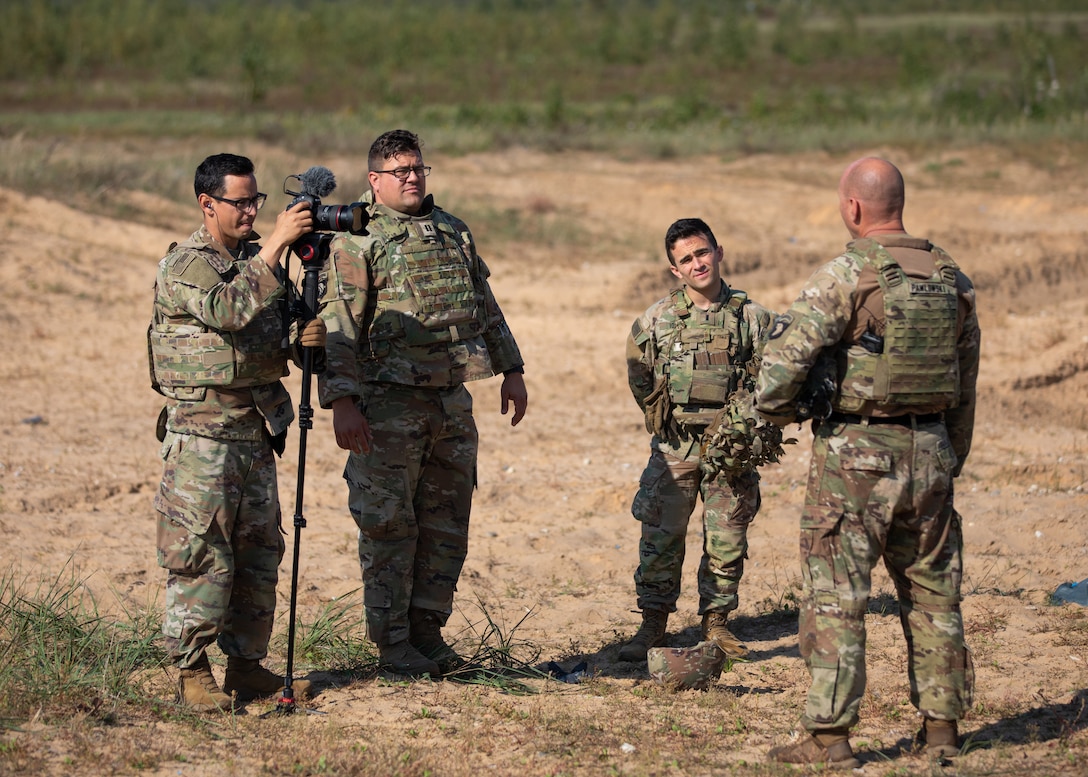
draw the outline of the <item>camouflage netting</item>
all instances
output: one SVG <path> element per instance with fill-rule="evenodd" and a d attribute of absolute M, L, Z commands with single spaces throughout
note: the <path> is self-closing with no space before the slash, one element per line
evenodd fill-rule
<path fill-rule="evenodd" d="M 783 445 L 795 443 L 795 439 L 783 439 L 781 428 L 765 420 L 755 412 L 752 393 L 745 389 L 741 389 L 734 393 L 727 404 L 707 427 L 701 446 L 700 469 L 709 477 L 717 477 L 723 473 L 728 477 L 736 477 L 752 471 L 769 462 L 777 462 L 784 453 Z"/>

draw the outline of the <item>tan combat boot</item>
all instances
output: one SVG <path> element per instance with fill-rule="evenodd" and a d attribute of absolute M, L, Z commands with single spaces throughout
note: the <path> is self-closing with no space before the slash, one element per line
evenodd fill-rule
<path fill-rule="evenodd" d="M 800 731 L 795 732 L 791 743 L 772 748 L 768 754 L 770 760 L 785 763 L 815 765 L 819 764 L 830 770 L 853 769 L 860 767 L 861 763 L 854 755 L 849 740 L 847 731 L 843 729 L 830 729 L 816 732 Z"/>
<path fill-rule="evenodd" d="M 726 625 L 727 619 L 726 613 L 719 611 L 707 611 L 702 617 L 702 633 L 705 641 L 714 641 L 730 660 L 746 656 L 749 652 L 746 646 L 730 632 Z"/>
<path fill-rule="evenodd" d="M 261 666 L 258 660 L 244 659 L 239 657 L 229 656 L 224 683 L 224 692 L 236 694 L 238 701 L 248 701 L 280 694 L 284 688 L 284 678 Z M 308 698 L 312 685 L 308 680 L 292 679 L 292 690 L 294 699 L 300 700 Z"/>
<path fill-rule="evenodd" d="M 436 663 L 441 674 L 446 675 L 468 667 L 468 663 L 442 639 L 440 614 L 434 611 L 411 607 L 408 614 L 409 620 L 409 643 L 424 657 Z"/>
<path fill-rule="evenodd" d="M 205 653 L 192 668 L 181 668 L 179 678 L 178 703 L 197 712 L 228 711 L 232 710 L 232 697 L 220 689 L 212 674 L 210 664 Z"/>
<path fill-rule="evenodd" d="M 645 661 L 649 648 L 663 645 L 667 634 L 667 623 L 669 614 L 666 610 L 645 609 L 641 612 L 643 620 L 639 629 L 631 640 L 620 648 L 619 655 L 619 660 L 628 662 Z"/>
<path fill-rule="evenodd" d="M 923 745 L 927 754 L 937 758 L 953 758 L 959 755 L 958 732 L 957 721 L 948 721 L 925 718 L 923 726 L 917 737 L 919 744 Z"/>
<path fill-rule="evenodd" d="M 397 675 L 411 677 L 420 677 L 424 675 L 429 675 L 433 678 L 439 677 L 441 673 L 437 663 L 423 655 L 407 640 L 391 644 L 379 644 L 379 669 Z"/>

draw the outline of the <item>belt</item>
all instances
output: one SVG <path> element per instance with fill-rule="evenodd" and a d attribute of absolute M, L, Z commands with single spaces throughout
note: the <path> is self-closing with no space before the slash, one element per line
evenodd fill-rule
<path fill-rule="evenodd" d="M 837 424 L 893 425 L 912 427 L 943 422 L 944 418 L 943 413 L 919 414 L 908 414 L 888 417 L 866 416 L 837 412 L 832 412 L 826 420 L 830 423 Z"/>

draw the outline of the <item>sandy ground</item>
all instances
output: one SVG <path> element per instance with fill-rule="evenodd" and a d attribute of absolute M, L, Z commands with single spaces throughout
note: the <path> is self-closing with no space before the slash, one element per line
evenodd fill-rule
<path fill-rule="evenodd" d="M 1088 642 L 1083 609 L 1048 605 L 1048 594 L 1062 582 L 1088 578 L 1084 525 L 1088 515 L 1088 160 L 1056 154 L 1044 170 L 997 149 L 942 153 L 860 148 L 856 154 L 628 162 L 593 156 L 508 152 L 498 156 L 432 157 L 431 192 L 474 225 L 498 297 L 525 354 L 530 413 L 514 430 L 499 413 L 498 380 L 472 385 L 482 439 L 471 548 L 448 634 L 470 638 L 488 611 L 565 668 L 587 660 L 595 693 L 568 686 L 530 702 L 534 717 L 558 706 L 582 720 L 614 715 L 617 694 L 632 718 L 671 702 L 640 697 L 649 681 L 644 669 L 616 661 L 616 649 L 638 624 L 632 582 L 639 530 L 628 509 L 649 450 L 640 415 L 627 390 L 622 345 L 634 317 L 669 289 L 660 242 L 675 218 L 700 215 L 711 224 L 725 248 L 727 279 L 770 308 L 782 311 L 815 265 L 835 255 L 847 238 L 838 216 L 834 190 L 841 170 L 853 157 L 876 152 L 899 163 L 908 183 L 906 228 L 945 247 L 977 284 L 984 343 L 975 447 L 956 489 L 966 537 L 965 619 L 977 669 L 976 710 L 962 729 L 982 741 L 1009 741 L 1011 762 L 1074 745 L 1073 773 L 1085 768 L 1082 703 L 1088 686 Z M 196 227 L 197 212 L 133 193 L 133 211 L 162 210 L 161 227 L 92 217 L 64 205 L 0 189 L 1 336 L 8 353 L 0 370 L 0 566 L 31 577 L 76 568 L 106 607 L 117 599 L 136 606 L 161 605 L 164 574 L 156 565 L 151 500 L 162 470 L 153 426 L 161 402 L 148 386 L 144 342 L 155 264 L 168 245 Z M 498 773 L 658 773 L 647 751 L 660 752 L 661 773 L 699 773 L 756 762 L 798 717 L 807 683 L 792 618 L 782 616 L 798 591 L 797 522 L 807 472 L 809 431 L 791 427 L 799 442 L 781 464 L 764 470 L 764 508 L 750 531 L 751 550 L 734 627 L 754 652 L 718 681 L 716 702 L 684 702 L 717 725 L 747 724 L 698 767 L 670 762 L 667 739 L 635 741 L 637 765 L 625 765 L 620 741 L 639 733 L 614 719 L 600 724 L 616 735 L 606 760 L 578 750 L 553 755 L 523 744 L 515 716 L 492 729 L 497 745 L 465 749 L 465 767 Z M 354 535 L 329 413 L 318 411 L 310 437 L 299 574 L 299 609 L 303 619 L 360 587 Z M 397 689 L 368 680 L 342 685 L 312 667 L 300 669 L 323 685 L 303 726 L 348 742 L 398 737 L 428 702 L 453 726 L 481 691 L 471 686 Z M 878 574 L 870 622 L 869 689 L 857 740 L 878 754 L 912 734 L 916 723 L 907 700 L 904 650 L 888 579 Z M 669 626 L 674 646 L 696 642 L 695 572 L 701 540 L 696 521 L 689 535 L 684 594 Z M 298 435 L 294 430 L 280 470 L 285 527 L 292 542 Z M 187 766 L 163 765 L 143 773 L 217 773 L 183 735 Z M 339 171 L 361 172 L 364 158 L 321 161 Z M 290 581 L 290 546 L 279 589 L 285 607 Z M 982 747 L 962 760 L 983 764 L 996 754 Z M 267 230 L 280 203 L 275 197 L 258 223 Z M 438 727 L 423 733 L 440 753 L 444 736 Z M 870 755 L 864 772 L 878 773 L 883 759 Z M 60 755 L 37 762 L 63 771 Z M 241 760 L 231 773 L 248 773 L 252 763 Z M 299 375 L 287 379 L 297 399 Z M 260 166 L 262 148 L 248 148 Z"/>

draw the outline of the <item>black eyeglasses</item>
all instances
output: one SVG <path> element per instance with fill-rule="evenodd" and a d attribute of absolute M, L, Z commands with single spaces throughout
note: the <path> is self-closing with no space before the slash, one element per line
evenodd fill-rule
<path fill-rule="evenodd" d="M 429 166 L 414 166 L 410 167 L 400 167 L 390 170 L 374 170 L 371 172 L 390 174 L 394 176 L 400 181 L 405 182 L 411 173 L 415 173 L 419 177 L 425 177 L 429 175 L 432 168 Z"/>
<path fill-rule="evenodd" d="M 258 193 L 254 198 L 230 199 L 209 194 L 208 196 L 217 201 L 229 204 L 241 211 L 256 210 L 260 210 L 263 206 L 267 198 L 267 194 L 263 193 Z"/>

